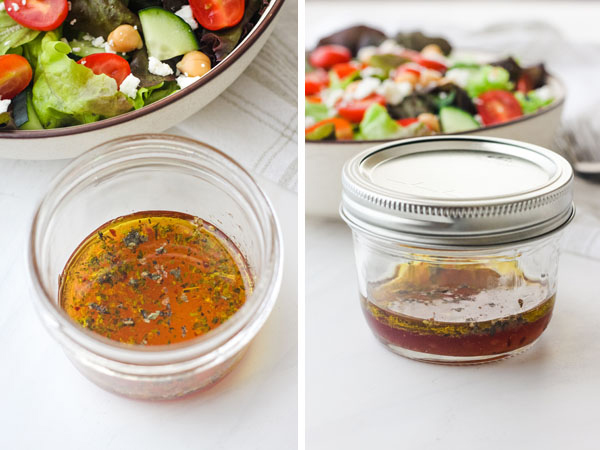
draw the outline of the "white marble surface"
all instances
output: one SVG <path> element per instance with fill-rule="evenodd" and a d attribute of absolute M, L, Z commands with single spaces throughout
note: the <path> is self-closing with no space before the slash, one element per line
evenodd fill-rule
<path fill-rule="evenodd" d="M 416 362 L 397 356 L 376 341 L 363 318 L 359 303 L 350 230 L 343 223 L 311 220 L 306 223 L 306 355 L 306 414 L 307 448 L 311 450 L 420 449 L 565 449 L 574 447 L 581 449 L 598 449 L 597 405 L 600 398 L 600 305 L 596 280 L 600 271 L 600 261 L 565 252 L 560 263 L 557 302 L 553 319 L 541 339 L 530 351 L 504 361 L 478 366 L 448 367 Z M 597 193 L 586 200 L 598 207 Z"/>
<path fill-rule="evenodd" d="M 212 390 L 180 400 L 154 403 L 129 400 L 103 391 L 83 377 L 69 362 L 58 345 L 45 330 L 35 314 L 29 294 L 29 282 L 26 265 L 28 231 L 34 210 L 54 175 L 65 165 L 64 161 L 40 162 L 0 161 L 0 249 L 0 372 L 0 450 L 61 449 L 115 450 L 128 449 L 209 449 L 222 450 L 253 449 L 268 450 L 295 449 L 297 444 L 297 196 L 262 177 L 258 180 L 272 200 L 279 217 L 284 237 L 285 258 L 284 277 L 280 295 L 272 314 L 237 368 Z"/>

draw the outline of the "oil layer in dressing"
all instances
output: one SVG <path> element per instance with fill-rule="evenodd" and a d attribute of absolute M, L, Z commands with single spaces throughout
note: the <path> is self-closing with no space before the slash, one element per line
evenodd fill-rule
<path fill-rule="evenodd" d="M 98 228 L 74 252 L 62 273 L 59 291 L 60 304 L 70 317 L 82 326 L 105 337 L 124 343 L 147 345 L 164 345 L 188 340 L 206 333 L 228 320 L 244 303 L 252 288 L 252 280 L 245 259 L 228 237 L 212 225 L 198 218 L 186 214 L 166 211 L 145 211 L 118 218 Z"/>

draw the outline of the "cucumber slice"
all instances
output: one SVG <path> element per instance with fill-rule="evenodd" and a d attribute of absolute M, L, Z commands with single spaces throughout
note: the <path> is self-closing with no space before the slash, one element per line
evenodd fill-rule
<path fill-rule="evenodd" d="M 454 107 L 448 106 L 441 108 L 439 115 L 442 129 L 442 131 L 446 133 L 457 133 L 472 130 L 480 127 L 479 124 L 471 114 L 461 109 Z"/>
<path fill-rule="evenodd" d="M 173 13 L 162 8 L 156 7 L 151 7 L 139 11 L 139 16 L 142 26 L 145 42 L 149 56 L 154 57 L 162 61 L 167 60 L 174 57 L 183 55 L 191 51 L 198 50 L 199 46 L 195 35 L 192 29 L 184 20 Z"/>
<path fill-rule="evenodd" d="M 335 127 L 333 123 L 326 123 L 318 127 L 311 132 L 305 134 L 305 139 L 311 141 L 317 141 L 325 139 L 333 135 L 335 131 Z"/>

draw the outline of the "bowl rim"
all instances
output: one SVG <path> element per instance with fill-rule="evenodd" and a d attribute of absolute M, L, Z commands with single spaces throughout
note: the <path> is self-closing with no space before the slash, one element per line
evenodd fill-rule
<path fill-rule="evenodd" d="M 465 132 L 449 133 L 437 133 L 432 136 L 457 136 L 491 130 L 512 125 L 517 123 L 521 123 L 531 119 L 539 117 L 562 106 L 566 99 L 566 88 L 564 82 L 549 72 L 546 78 L 558 87 L 557 99 L 547 106 L 540 109 L 533 114 L 524 115 L 510 121 L 483 127 Z M 382 144 L 399 140 L 413 138 L 416 136 L 411 136 L 403 138 L 372 140 L 332 140 L 310 141 L 305 140 L 305 145 L 329 145 L 336 144 L 349 146 L 353 144 Z"/>
<path fill-rule="evenodd" d="M 269 5 L 259 21 L 242 42 L 238 44 L 232 52 L 220 63 L 199 80 L 188 87 L 180 90 L 150 105 L 110 118 L 97 121 L 92 123 L 52 129 L 36 130 L 8 130 L 0 132 L 0 139 L 25 139 L 29 140 L 68 136 L 99 130 L 131 121 L 159 110 L 194 92 L 210 82 L 240 59 L 247 51 L 262 35 L 269 27 L 280 10 L 285 0 L 273 0 Z"/>

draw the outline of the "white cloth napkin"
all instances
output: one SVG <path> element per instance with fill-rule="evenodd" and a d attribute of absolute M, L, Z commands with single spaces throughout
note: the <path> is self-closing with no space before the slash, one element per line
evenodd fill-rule
<path fill-rule="evenodd" d="M 297 50 L 297 0 L 287 0 L 281 10 L 273 33 L 257 57 L 240 77 L 221 95 L 204 109 L 172 129 L 168 132 L 194 138 L 211 145 L 227 153 L 253 174 L 259 174 L 287 189 L 297 192 L 298 180 L 298 134 L 297 69 L 298 65 Z"/>

